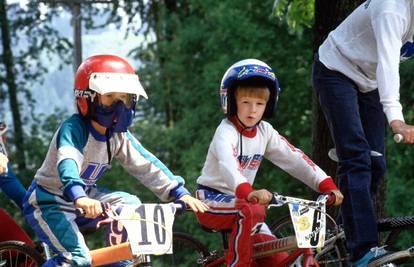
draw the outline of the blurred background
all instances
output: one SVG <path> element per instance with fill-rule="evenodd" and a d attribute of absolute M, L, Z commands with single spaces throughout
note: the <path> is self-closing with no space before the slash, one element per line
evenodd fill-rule
<path fill-rule="evenodd" d="M 14 170 L 25 186 L 29 185 L 35 172 L 42 162 L 53 134 L 62 121 L 75 112 L 73 88 L 74 71 L 83 59 L 96 54 L 114 54 L 126 58 L 135 68 L 149 96 L 148 100 L 140 100 L 131 132 L 175 173 L 185 178 L 189 189 L 194 190 L 214 132 L 223 117 L 220 107 L 218 90 L 222 76 L 227 68 L 236 61 L 247 58 L 256 58 L 266 62 L 273 68 L 282 86 L 275 118 L 270 121 L 275 128 L 293 144 L 304 151 L 331 176 L 335 177 L 335 163 L 328 159 L 327 152 L 332 146 L 326 125 L 314 99 L 310 82 L 311 64 L 315 50 L 329 32 L 333 29 L 363 0 L 228 0 L 224 1 L 202 0 L 138 0 L 134 1 L 88 0 L 52 0 L 24 1 L 0 0 L 1 45 L 0 50 L 0 119 L 8 123 L 7 145 Z M 414 180 L 412 176 L 414 147 L 393 143 L 389 130 L 387 137 L 387 149 L 388 171 L 376 202 L 378 216 L 412 215 L 414 211 Z M 287 195 L 312 198 L 312 191 L 268 162 L 263 162 L 256 183 L 256 188 L 265 188 Z M 110 171 L 99 181 L 99 185 L 136 194 L 145 202 L 158 202 L 155 196 L 115 163 Z M 406 121 L 413 124 L 414 108 L 413 61 L 401 64 L 401 97 Z M 200 229 L 192 213 L 177 218 L 176 229 L 190 233 L 212 247 L 218 245 L 215 235 L 207 235 Z M 31 233 L 21 216 L 19 209 L 0 193 L 0 205 Z M 98 235 L 88 238 L 90 247 L 102 246 L 103 238 Z M 286 208 L 269 212 L 269 223 L 287 212 Z M 414 238 L 408 236 L 403 245 Z"/>

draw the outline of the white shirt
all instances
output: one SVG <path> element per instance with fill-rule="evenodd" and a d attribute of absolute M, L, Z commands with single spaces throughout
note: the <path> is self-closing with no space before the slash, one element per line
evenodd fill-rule
<path fill-rule="evenodd" d="M 358 86 L 360 91 L 364 93 L 378 89 L 384 111 L 389 123 L 393 120 L 403 120 L 402 107 L 399 101 L 399 89 L 400 85 L 399 70 L 400 59 L 412 56 L 412 52 L 403 54 L 402 45 L 413 41 L 414 27 L 414 5 L 412 0 L 368 0 L 362 4 L 355 10 L 333 31 L 329 35 L 319 49 L 319 60 L 328 68 L 342 73 L 354 81 Z"/>
<path fill-rule="evenodd" d="M 273 128 L 269 123 L 262 121 L 257 125 L 257 131 L 254 137 L 243 136 L 242 162 L 240 165 L 238 158 L 240 151 L 240 134 L 234 125 L 229 120 L 224 119 L 217 129 L 210 145 L 205 163 L 200 177 L 198 178 L 197 183 L 217 190 L 225 194 L 234 195 L 238 185 L 248 182 L 249 184 L 253 185 L 255 177 L 263 157 L 269 160 L 291 175 L 297 178 L 316 191 L 318 191 L 319 184 L 328 177 L 325 172 L 316 165 L 300 150 L 292 145 Z"/>

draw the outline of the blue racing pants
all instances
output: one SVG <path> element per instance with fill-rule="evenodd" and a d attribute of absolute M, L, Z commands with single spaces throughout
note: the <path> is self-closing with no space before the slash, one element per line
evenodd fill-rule
<path fill-rule="evenodd" d="M 34 230 L 42 242 L 45 242 L 52 249 L 56 256 L 46 262 L 42 267 L 69 266 L 78 266 L 87 267 L 91 266 L 91 257 L 83 235 L 79 229 L 91 228 L 95 228 L 97 223 L 103 218 L 90 219 L 84 218 L 77 218 L 75 214 L 75 207 L 73 203 L 60 196 L 52 194 L 43 188 L 34 181 L 30 187 L 23 205 L 25 218 Z M 108 190 L 95 187 L 91 187 L 86 190 L 88 197 L 107 203 L 116 209 L 121 208 L 125 204 L 141 204 L 140 200 L 134 196 L 124 192 L 112 192 Z M 108 245 L 118 244 L 126 241 L 126 231 L 119 225 L 117 221 L 113 221 L 107 227 L 107 233 L 106 240 Z M 126 266 L 126 262 L 110 266 Z"/>

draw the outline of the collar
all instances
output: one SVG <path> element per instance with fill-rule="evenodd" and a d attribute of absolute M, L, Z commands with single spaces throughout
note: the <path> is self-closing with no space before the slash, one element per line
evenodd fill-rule
<path fill-rule="evenodd" d="M 256 136 L 257 132 L 257 125 L 254 126 L 249 128 L 250 127 L 244 127 L 241 123 L 236 116 L 233 116 L 229 118 L 229 121 L 236 127 L 237 131 L 243 135 L 244 136 L 249 138 L 253 138 Z"/>
<path fill-rule="evenodd" d="M 96 140 L 99 141 L 103 142 L 107 141 L 105 134 L 103 135 L 98 132 L 92 125 L 90 121 L 87 122 L 87 127 L 89 131 Z M 110 129 L 109 132 L 109 137 L 110 139 L 113 135 L 113 130 Z"/>

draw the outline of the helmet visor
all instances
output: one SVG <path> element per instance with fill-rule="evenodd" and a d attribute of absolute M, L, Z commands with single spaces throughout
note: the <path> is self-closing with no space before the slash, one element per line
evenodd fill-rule
<path fill-rule="evenodd" d="M 136 94 L 137 99 L 141 96 L 147 99 L 148 97 L 146 93 L 139 80 L 138 75 L 134 74 L 116 73 L 92 73 L 90 77 L 89 84 L 89 88 L 94 91 L 102 95 L 115 92 L 120 93 Z"/>
<path fill-rule="evenodd" d="M 126 108 L 130 109 L 134 107 L 137 98 L 135 94 L 121 93 L 106 93 L 108 94 L 100 95 L 100 101 L 101 105 L 108 107 L 113 106 L 118 102 L 122 102 L 125 106 Z"/>

